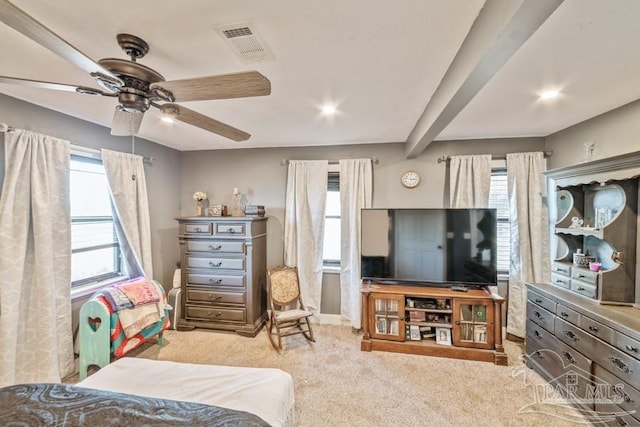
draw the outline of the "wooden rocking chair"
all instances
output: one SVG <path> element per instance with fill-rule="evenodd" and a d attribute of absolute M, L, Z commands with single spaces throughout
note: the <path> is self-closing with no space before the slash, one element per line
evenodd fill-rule
<path fill-rule="evenodd" d="M 269 282 L 270 308 L 271 309 L 267 331 L 270 340 L 274 348 L 278 351 L 282 349 L 282 337 L 299 334 L 303 334 L 310 342 L 315 342 L 309 319 L 314 313 L 306 310 L 302 301 L 300 294 L 299 278 L 297 268 L 293 267 L 282 266 L 268 270 Z M 277 344 L 274 339 L 274 335 L 277 336 Z"/>

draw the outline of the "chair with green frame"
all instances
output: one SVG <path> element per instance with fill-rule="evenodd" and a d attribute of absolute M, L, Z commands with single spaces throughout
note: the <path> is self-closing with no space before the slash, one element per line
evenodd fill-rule
<path fill-rule="evenodd" d="M 274 348 L 278 351 L 282 349 L 282 338 L 291 335 L 303 334 L 308 341 L 315 342 L 309 318 L 313 316 L 313 312 L 306 310 L 301 298 L 298 272 L 296 267 L 281 266 L 268 270 L 269 286 L 270 313 L 267 328 L 268 336 Z"/>

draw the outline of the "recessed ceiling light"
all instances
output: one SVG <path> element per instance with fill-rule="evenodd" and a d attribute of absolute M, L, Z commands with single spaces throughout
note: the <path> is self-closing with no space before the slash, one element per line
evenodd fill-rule
<path fill-rule="evenodd" d="M 336 113 L 336 107 L 333 105 L 324 105 L 322 108 L 322 114 L 327 115 L 332 115 Z"/>
<path fill-rule="evenodd" d="M 550 89 L 552 90 L 547 90 L 542 92 L 539 94 L 539 98 L 543 100 L 547 100 L 552 99 L 558 96 L 560 92 L 556 89 Z"/>

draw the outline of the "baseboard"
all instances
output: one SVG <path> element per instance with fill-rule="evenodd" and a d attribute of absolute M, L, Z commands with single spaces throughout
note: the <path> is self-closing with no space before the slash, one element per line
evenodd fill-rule
<path fill-rule="evenodd" d="M 319 317 L 314 317 L 314 322 L 323 325 L 331 325 L 346 326 L 350 326 L 350 322 L 346 320 L 342 319 L 341 315 L 333 314 L 323 314 L 321 313 Z"/>

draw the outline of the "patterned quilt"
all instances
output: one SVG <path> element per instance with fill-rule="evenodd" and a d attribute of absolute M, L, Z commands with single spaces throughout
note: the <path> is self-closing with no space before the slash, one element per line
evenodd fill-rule
<path fill-rule="evenodd" d="M 98 295 L 94 297 L 106 307 L 110 316 L 110 330 L 111 352 L 115 358 L 119 358 L 144 343 L 150 338 L 155 336 L 169 328 L 170 324 L 169 311 L 165 310 L 164 314 L 160 319 L 160 321 L 145 328 L 133 336 L 129 337 L 126 336 L 117 312 L 113 308 L 105 296 L 98 293 Z M 166 294 L 160 285 L 162 302 L 168 305 Z"/>
<path fill-rule="evenodd" d="M 27 426 L 85 427 L 116 426 L 191 426 L 195 427 L 208 426 L 244 426 L 249 427 L 269 425 L 255 414 L 203 404 L 137 396 L 128 394 L 105 391 L 66 384 L 36 383 L 38 384 L 22 384 L 0 388 L 0 425 Z"/>

